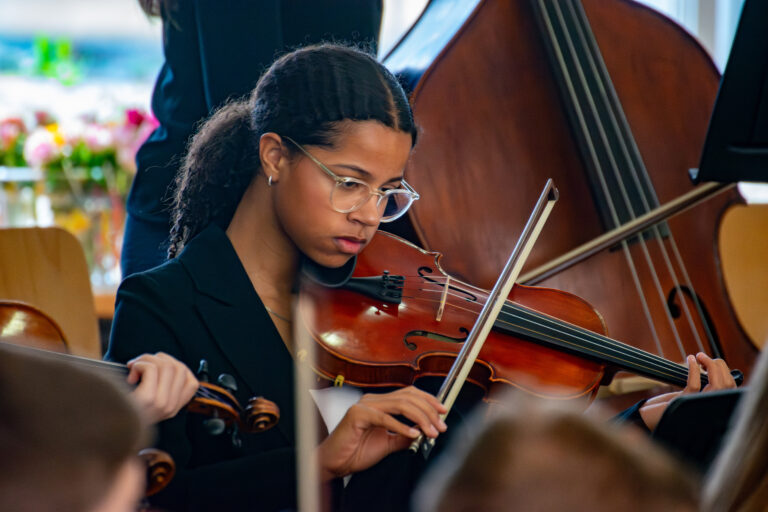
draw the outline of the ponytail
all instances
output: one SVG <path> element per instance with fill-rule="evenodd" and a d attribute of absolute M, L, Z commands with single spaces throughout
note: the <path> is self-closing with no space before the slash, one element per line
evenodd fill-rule
<path fill-rule="evenodd" d="M 251 124 L 249 103 L 245 100 L 229 102 L 214 113 L 202 126 L 192 139 L 182 166 L 176 178 L 176 187 L 168 253 L 168 259 L 176 257 L 187 242 L 212 222 L 226 229 L 245 190 L 259 169 L 258 138 L 254 136 Z"/>

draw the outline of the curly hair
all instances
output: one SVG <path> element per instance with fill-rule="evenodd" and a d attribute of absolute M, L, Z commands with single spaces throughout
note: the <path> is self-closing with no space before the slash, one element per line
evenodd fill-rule
<path fill-rule="evenodd" d="M 371 55 L 356 48 L 326 43 L 302 48 L 282 56 L 263 74 L 249 97 L 229 102 L 214 113 L 202 126 L 191 141 L 186 156 L 177 176 L 168 253 L 169 259 L 178 255 L 188 241 L 212 222 L 226 229 L 245 190 L 260 169 L 259 140 L 262 134 L 270 132 L 289 137 L 301 144 L 332 147 L 344 121 L 375 120 L 390 128 L 410 134 L 415 145 L 417 130 L 406 95 L 395 77 Z"/>

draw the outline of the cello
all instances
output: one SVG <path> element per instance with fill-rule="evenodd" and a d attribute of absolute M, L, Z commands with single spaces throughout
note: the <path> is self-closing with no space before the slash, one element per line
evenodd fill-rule
<path fill-rule="evenodd" d="M 542 180 L 552 177 L 564 193 L 531 257 L 522 277 L 538 266 L 691 190 L 687 170 L 697 164 L 720 76 L 708 55 L 682 28 L 653 10 L 629 0 L 501 1 L 457 2 L 434 0 L 383 62 L 411 86 L 414 115 L 422 129 L 406 171 L 409 181 L 424 196 L 409 212 L 416 238 L 427 249 L 437 248 L 444 255 L 447 272 L 487 289 L 500 269 L 525 216 L 526 197 L 532 197 Z M 714 198 L 635 237 L 545 279 L 524 282 L 565 290 L 585 299 L 602 313 L 613 337 L 668 359 L 682 360 L 686 354 L 701 351 L 726 359 L 732 366 L 749 368 L 757 353 L 731 309 L 722 280 L 716 251 L 717 225 L 726 208 L 742 201 L 735 188 L 728 188 Z"/>

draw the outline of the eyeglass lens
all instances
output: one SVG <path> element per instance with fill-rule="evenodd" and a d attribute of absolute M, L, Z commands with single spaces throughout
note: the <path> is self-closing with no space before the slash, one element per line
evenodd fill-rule
<path fill-rule="evenodd" d="M 370 187 L 367 184 L 359 183 L 355 181 L 347 181 L 337 183 L 331 196 L 331 202 L 335 209 L 344 212 L 349 212 L 361 207 L 365 202 L 369 200 L 372 194 Z M 388 191 L 384 197 L 377 197 L 377 205 L 382 211 L 382 220 L 396 216 L 408 208 L 412 200 L 411 194 L 407 190 L 396 189 Z"/>

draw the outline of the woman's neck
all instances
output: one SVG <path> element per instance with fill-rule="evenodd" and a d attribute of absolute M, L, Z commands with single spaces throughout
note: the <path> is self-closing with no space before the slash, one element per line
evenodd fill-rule
<path fill-rule="evenodd" d="M 226 232 L 255 289 L 267 307 L 276 310 L 282 315 L 290 311 L 291 294 L 298 269 L 299 256 L 298 251 L 277 222 L 274 213 L 271 195 L 265 181 L 256 178 L 247 189 L 237 208 L 233 218 Z"/>

